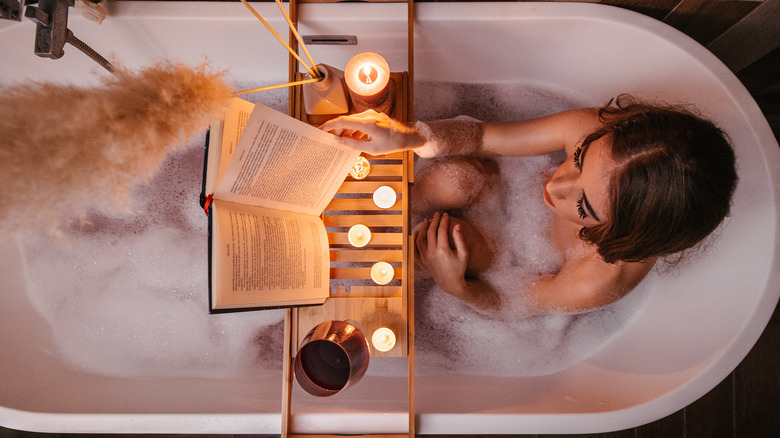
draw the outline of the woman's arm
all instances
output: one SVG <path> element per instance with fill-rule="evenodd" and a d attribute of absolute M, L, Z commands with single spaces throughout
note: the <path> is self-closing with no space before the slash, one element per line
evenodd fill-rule
<path fill-rule="evenodd" d="M 413 125 L 398 122 L 384 114 L 370 110 L 356 115 L 344 116 L 326 122 L 320 128 L 338 136 L 343 144 L 368 153 L 377 154 L 413 149 L 419 155 L 427 158 L 454 155 L 502 155 L 525 156 L 543 155 L 555 151 L 573 149 L 582 138 L 600 126 L 596 109 L 584 108 L 566 111 L 533 119 L 509 122 L 490 122 L 484 123 L 472 120 L 452 119 L 429 122 L 418 122 Z"/>
<path fill-rule="evenodd" d="M 565 150 L 569 152 L 586 136 L 600 127 L 601 123 L 598 118 L 598 110 L 594 108 L 579 108 L 527 120 L 504 122 L 487 122 L 483 124 L 482 152 L 489 155 L 530 156 L 542 155 L 559 150 Z"/>

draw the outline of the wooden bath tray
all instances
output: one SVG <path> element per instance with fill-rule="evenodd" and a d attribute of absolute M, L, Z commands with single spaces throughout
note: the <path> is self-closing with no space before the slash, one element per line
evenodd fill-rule
<path fill-rule="evenodd" d="M 328 231 L 331 265 L 330 269 L 331 287 L 330 296 L 322 306 L 289 309 L 286 314 L 285 323 L 281 437 L 296 436 L 325 436 L 321 435 L 294 435 L 290 430 L 292 415 L 292 389 L 295 384 L 292 363 L 300 344 L 307 333 L 321 322 L 331 320 L 349 320 L 354 322 L 369 340 L 376 328 L 389 327 L 395 332 L 397 343 L 389 352 L 381 352 L 370 346 L 371 362 L 387 357 L 406 358 L 408 365 L 408 434 L 367 436 L 415 436 L 414 383 L 414 313 L 413 278 L 414 252 L 409 220 L 410 188 L 413 181 L 414 153 L 408 151 L 380 156 L 363 155 L 371 164 L 370 175 L 361 181 L 348 176 L 321 217 Z M 408 0 L 409 72 L 393 72 L 390 77 L 395 86 L 395 103 L 391 117 L 403 121 L 412 121 L 413 83 L 413 1 Z M 302 86 L 290 87 L 290 115 L 316 127 L 334 116 L 312 116 L 305 113 Z M 377 261 L 389 262 L 394 268 L 393 280 L 387 285 L 379 286 L 370 278 L 370 267 Z M 369 244 L 362 248 L 354 248 L 347 239 L 348 228 L 357 223 L 368 226 L 372 234 Z M 374 204 L 372 194 L 378 187 L 385 185 L 393 188 L 398 198 L 394 206 L 385 211 Z M 290 13 L 293 23 L 297 23 L 299 2 L 322 2 L 315 0 L 290 0 Z M 301 80 L 304 75 L 298 72 L 298 62 L 290 56 L 290 81 Z M 297 42 L 291 33 L 290 46 L 297 49 Z"/>
<path fill-rule="evenodd" d="M 330 320 L 348 320 L 355 323 L 368 339 L 378 327 L 389 327 L 395 332 L 397 343 L 390 351 L 380 352 L 370 345 L 371 361 L 384 357 L 406 357 L 409 362 L 409 386 L 410 402 L 413 397 L 413 240 L 410 235 L 409 216 L 409 194 L 413 171 L 413 157 L 411 151 L 383 156 L 366 156 L 371 164 L 371 172 L 367 178 L 359 181 L 348 177 L 326 209 L 322 217 L 328 231 L 331 266 L 330 270 L 331 286 L 330 296 L 323 305 L 290 309 L 286 315 L 284 344 L 283 431 L 282 436 L 286 437 L 289 424 L 294 378 L 291 364 L 298 348 L 306 334 L 319 323 Z M 384 211 L 375 205 L 371 196 L 376 188 L 383 185 L 391 186 L 400 196 L 393 207 Z M 359 223 L 368 226 L 372 233 L 370 243 L 362 248 L 355 248 L 347 241 L 347 228 Z M 389 262 L 394 268 L 393 280 L 387 285 L 377 286 L 370 277 L 370 266 L 379 261 Z M 413 408 L 410 408 L 410 424 L 414 422 Z"/>
<path fill-rule="evenodd" d="M 306 307 L 293 310 L 291 316 L 291 346 L 298 346 L 308 331 L 321 322 L 331 320 L 352 320 L 368 338 L 378 327 L 389 327 L 396 333 L 397 345 L 388 352 L 381 352 L 371 347 L 371 357 L 408 357 L 408 345 L 409 301 L 413 279 L 410 266 L 413 261 L 409 240 L 408 202 L 412 171 L 412 159 L 407 152 L 381 156 L 365 156 L 371 164 L 371 172 L 365 180 L 356 180 L 349 176 L 326 209 L 322 217 L 328 232 L 331 266 L 330 270 L 331 286 L 330 298 L 321 306 Z M 376 206 L 371 197 L 375 189 L 383 185 L 392 187 L 400 197 L 391 209 L 383 210 Z M 370 242 L 364 248 L 355 248 L 349 242 L 347 236 L 348 228 L 356 224 L 364 224 L 373 232 Z M 387 285 L 379 286 L 371 280 L 370 271 L 372 264 L 382 261 L 390 263 L 394 270 L 393 280 Z"/>

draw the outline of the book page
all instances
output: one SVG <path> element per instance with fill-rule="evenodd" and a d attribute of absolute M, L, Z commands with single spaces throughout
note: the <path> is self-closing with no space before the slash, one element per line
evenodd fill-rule
<path fill-rule="evenodd" d="M 226 116 L 223 127 L 221 154 L 218 179 L 222 179 L 236 150 L 238 142 L 245 128 L 253 110 L 255 104 L 239 98 L 233 98 Z"/>
<path fill-rule="evenodd" d="M 316 215 L 321 214 L 345 178 L 358 156 L 359 152 L 338 144 L 334 136 L 263 105 L 257 104 L 238 143 L 237 149 L 224 176 L 215 190 L 215 198 L 246 204 Z"/>
<path fill-rule="evenodd" d="M 213 194 L 218 181 L 224 176 L 232 157 L 235 152 L 238 141 L 254 108 L 255 104 L 239 98 L 235 97 L 231 101 L 229 107 L 226 111 L 224 119 L 212 124 L 210 128 L 208 159 L 208 166 L 205 177 L 206 181 L 204 186 L 206 194 Z"/>
<path fill-rule="evenodd" d="M 213 209 L 216 221 L 213 252 L 217 255 L 212 287 L 212 305 L 215 309 L 242 307 L 263 307 L 283 305 L 309 304 L 323 301 L 329 295 L 329 258 L 327 233 L 319 217 L 216 201 Z"/>

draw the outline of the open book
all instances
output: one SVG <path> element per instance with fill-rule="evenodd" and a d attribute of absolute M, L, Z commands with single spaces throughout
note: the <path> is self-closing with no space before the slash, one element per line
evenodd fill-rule
<path fill-rule="evenodd" d="M 211 126 L 207 146 L 203 190 L 209 214 L 209 282 L 210 312 L 322 304 L 329 295 L 329 255 L 326 229 L 320 217 L 357 159 L 360 153 L 337 143 L 332 135 L 263 105 L 234 98 L 224 120 Z"/>

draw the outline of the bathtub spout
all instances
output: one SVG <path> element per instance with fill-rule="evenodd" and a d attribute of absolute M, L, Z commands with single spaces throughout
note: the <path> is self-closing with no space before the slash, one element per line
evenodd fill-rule
<path fill-rule="evenodd" d="M 37 56 L 54 59 L 58 59 L 64 55 L 64 43 L 69 43 L 81 51 L 107 70 L 113 73 L 114 69 L 111 63 L 86 44 L 74 36 L 72 32 L 67 28 L 68 20 L 68 8 L 74 5 L 74 0 L 40 0 L 38 7 L 28 6 L 25 12 L 25 16 L 37 24 L 34 51 Z"/>

